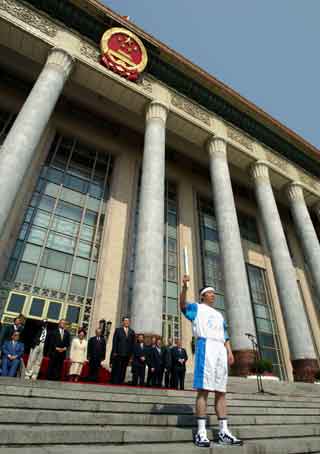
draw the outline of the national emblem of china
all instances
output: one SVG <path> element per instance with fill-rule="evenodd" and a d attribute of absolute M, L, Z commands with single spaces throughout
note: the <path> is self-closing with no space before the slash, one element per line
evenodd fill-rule
<path fill-rule="evenodd" d="M 141 40 L 130 31 L 123 28 L 111 28 L 104 33 L 101 40 L 102 63 L 109 69 L 129 80 L 136 81 L 139 75 L 145 68 L 148 60 L 146 50 Z"/>

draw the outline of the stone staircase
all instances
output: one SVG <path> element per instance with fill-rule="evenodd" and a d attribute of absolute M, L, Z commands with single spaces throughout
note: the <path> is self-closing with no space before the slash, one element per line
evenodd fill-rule
<path fill-rule="evenodd" d="M 195 426 L 195 419 L 193 415 L 195 393 L 191 391 L 179 391 L 47 382 L 43 381 L 32 382 L 16 379 L 0 378 L 0 454 L 57 454 L 119 454 L 123 453 L 186 454 L 200 453 L 192 443 L 192 431 Z M 265 383 L 265 389 L 271 394 L 256 394 L 256 383 L 245 379 L 231 378 L 229 384 L 228 402 L 229 406 L 229 419 L 233 432 L 245 441 L 244 447 L 222 447 L 215 445 L 209 449 L 201 449 L 200 452 L 207 453 L 272 454 L 287 454 L 320 453 L 320 386 L 305 384 Z M 210 427 L 209 434 L 213 438 L 217 423 L 211 397 L 209 413 Z"/>

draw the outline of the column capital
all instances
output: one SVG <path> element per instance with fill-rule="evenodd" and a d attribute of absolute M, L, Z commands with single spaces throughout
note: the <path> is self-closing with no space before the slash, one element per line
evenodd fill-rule
<path fill-rule="evenodd" d="M 300 200 L 300 201 L 304 201 L 304 197 L 303 188 L 301 183 L 297 181 L 293 181 L 286 186 L 285 191 L 289 202 L 292 202 Z"/>
<path fill-rule="evenodd" d="M 164 122 L 166 122 L 167 116 L 169 111 L 168 106 L 164 103 L 156 100 L 151 102 L 148 106 L 146 110 L 146 121 L 147 121 L 154 118 L 158 118 L 162 120 Z"/>
<path fill-rule="evenodd" d="M 270 182 L 269 169 L 268 162 L 263 160 L 258 160 L 250 166 L 249 172 L 251 176 L 254 181 L 266 181 Z"/>
<path fill-rule="evenodd" d="M 64 74 L 66 80 L 70 74 L 70 73 L 73 68 L 75 62 L 75 58 L 65 50 L 59 47 L 53 47 L 50 52 L 47 59 L 46 66 L 50 66 L 54 67 L 60 71 Z"/>
<path fill-rule="evenodd" d="M 216 155 L 220 155 L 226 156 L 227 148 L 227 143 L 226 139 L 220 136 L 212 136 L 207 140 L 206 147 L 208 152 L 210 156 Z"/>

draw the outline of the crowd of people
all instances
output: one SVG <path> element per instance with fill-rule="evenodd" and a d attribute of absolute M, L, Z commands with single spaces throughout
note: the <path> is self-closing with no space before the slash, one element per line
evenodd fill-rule
<path fill-rule="evenodd" d="M 38 379 L 43 359 L 46 358 L 48 362 L 45 377 L 50 380 L 60 380 L 63 376 L 64 361 L 69 359 L 67 372 L 70 381 L 78 382 L 80 379 L 91 382 L 97 382 L 101 364 L 108 365 L 105 360 L 106 354 L 106 339 L 100 328 L 96 328 L 95 335 L 86 340 L 87 334 L 83 328 L 79 329 L 77 335 L 72 338 L 67 328 L 65 320 L 61 319 L 55 328 L 49 329 L 47 320 L 43 320 L 33 334 L 26 340 L 24 328 L 24 317 L 21 315 L 16 317 L 13 324 L 5 326 L 0 332 L 1 364 L 1 375 L 13 377 L 18 375 L 22 378 L 34 380 Z M 130 327 L 130 318 L 124 317 L 121 326 L 115 330 L 112 341 L 112 347 L 109 364 L 112 384 L 122 384 L 126 381 L 135 386 L 145 386 L 175 388 L 184 389 L 184 381 L 188 356 L 179 339 L 177 339 L 175 346 L 169 338 L 167 345 L 163 345 L 161 338 L 154 336 L 150 339 L 145 339 L 143 334 L 136 335 Z M 87 362 L 87 377 L 82 377 L 83 368 Z M 131 382 L 127 374 L 128 366 L 131 366 L 132 375 Z M 28 353 L 26 366 L 23 359 L 24 353 Z"/>
<path fill-rule="evenodd" d="M 174 388 L 184 389 L 184 382 L 186 370 L 186 365 L 188 358 L 186 350 L 183 348 L 180 339 L 176 340 L 175 346 L 169 338 L 167 345 L 163 345 L 160 337 L 153 336 L 151 339 L 145 339 L 144 334 L 139 334 L 136 340 L 136 335 L 130 327 L 130 322 L 129 318 L 124 317 L 122 321 L 122 326 L 116 329 L 113 337 L 112 348 L 110 359 L 111 377 L 111 383 L 116 384 L 123 384 L 125 380 L 127 368 L 130 362 L 132 367 L 132 384 L 136 386 L 146 386 Z"/>

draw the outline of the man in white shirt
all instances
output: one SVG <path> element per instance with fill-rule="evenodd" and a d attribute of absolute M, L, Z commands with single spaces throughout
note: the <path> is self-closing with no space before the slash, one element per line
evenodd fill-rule
<path fill-rule="evenodd" d="M 29 379 L 36 380 L 38 377 L 43 357 L 47 354 L 48 336 L 47 320 L 43 320 L 39 329 L 32 343 L 31 348 L 29 355 L 27 367 L 25 373 L 25 379 Z"/>
<path fill-rule="evenodd" d="M 198 390 L 196 402 L 196 412 L 198 423 L 198 431 L 194 439 L 196 446 L 201 447 L 210 447 L 210 441 L 208 440 L 206 428 L 208 395 L 210 391 L 215 392 L 215 408 L 219 423 L 219 430 L 217 443 L 224 445 L 242 445 L 242 441 L 236 438 L 228 429 L 227 418 L 226 389 L 228 374 L 228 365 L 231 366 L 234 362 L 233 356 L 227 331 L 226 323 L 221 313 L 212 307 L 214 303 L 215 295 L 213 287 L 208 286 L 201 289 L 200 294 L 201 304 L 197 303 L 186 303 L 187 284 L 190 279 L 189 276 L 184 276 L 182 290 L 180 296 L 180 308 L 185 317 L 193 323 L 193 332 L 196 338 L 195 369 L 193 387 Z"/>

